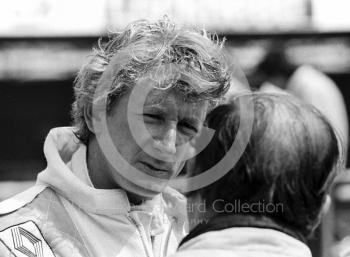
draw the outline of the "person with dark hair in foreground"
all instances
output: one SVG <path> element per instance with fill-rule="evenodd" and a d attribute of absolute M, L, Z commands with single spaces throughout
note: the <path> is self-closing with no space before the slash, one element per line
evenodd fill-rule
<path fill-rule="evenodd" d="M 249 256 L 270 257 L 280 257 L 284 256 L 303 257 L 311 256 L 310 250 L 304 240 L 310 236 L 320 221 L 323 206 L 341 163 L 342 149 L 340 141 L 329 122 L 318 110 L 288 94 L 253 93 L 255 94 L 238 96 L 229 103 L 216 108 L 207 116 L 207 126 L 215 130 L 215 134 L 211 142 L 200 154 L 196 156 L 194 174 L 199 174 L 215 165 L 226 155 L 237 134 L 240 118 L 239 99 L 250 99 L 254 105 L 254 116 L 252 132 L 248 145 L 236 165 L 218 181 L 189 195 L 187 210 L 192 231 L 181 243 L 177 253 L 172 257 L 207 256 L 216 256 L 245 257 Z"/>

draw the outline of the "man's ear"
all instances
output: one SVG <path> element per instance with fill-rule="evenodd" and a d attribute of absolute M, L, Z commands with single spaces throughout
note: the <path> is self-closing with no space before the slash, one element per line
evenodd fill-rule
<path fill-rule="evenodd" d="M 95 134 L 100 132 L 101 131 L 100 120 L 98 116 L 99 115 L 94 115 L 92 105 L 93 104 L 84 106 L 84 118 L 87 126 L 91 133 Z"/>

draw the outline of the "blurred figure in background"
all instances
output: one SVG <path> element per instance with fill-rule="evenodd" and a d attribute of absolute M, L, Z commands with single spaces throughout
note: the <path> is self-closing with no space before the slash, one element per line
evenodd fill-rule
<path fill-rule="evenodd" d="M 314 106 L 325 115 L 341 138 L 344 149 L 344 158 L 346 164 L 349 138 L 348 140 L 349 126 L 349 122 L 344 99 L 336 84 L 327 76 L 325 74 L 310 66 L 302 66 L 297 69 L 289 79 L 286 85 L 286 90 L 299 98 L 305 102 Z"/>
<path fill-rule="evenodd" d="M 288 94 L 276 94 L 256 93 L 252 95 L 237 96 L 229 103 L 216 108 L 207 116 L 207 126 L 216 132 L 210 144 L 196 157 L 194 175 L 199 174 L 211 168 L 225 156 L 233 143 L 238 131 L 240 118 L 239 99 L 243 97 L 250 98 L 254 105 L 254 119 L 252 133 L 247 147 L 236 165 L 223 177 L 214 183 L 189 195 L 188 206 L 189 224 L 198 224 L 181 243 L 178 253 L 173 257 L 206 256 L 220 256 L 240 257 L 249 256 L 284 257 L 311 257 L 311 251 L 304 242 L 319 223 L 323 207 L 340 164 L 342 150 L 340 142 L 330 123 L 317 109 Z"/>
<path fill-rule="evenodd" d="M 255 88 L 263 88 L 272 85 L 281 89 L 286 89 L 287 83 L 289 78 L 290 78 L 297 68 L 297 66 L 291 63 L 287 58 L 284 52 L 284 47 L 280 47 L 282 43 L 278 44 L 277 43 L 270 46 L 267 50 L 267 54 L 257 66 L 254 73 L 252 77 L 254 77 L 252 83 Z"/>
<path fill-rule="evenodd" d="M 317 108 L 327 117 L 337 132 L 340 136 L 345 151 L 344 155 L 345 161 L 347 157 L 349 125 L 349 122 L 344 99 L 337 85 L 325 74 L 310 66 L 305 65 L 298 67 L 290 62 L 284 52 L 284 48 L 279 45 L 274 44 L 270 49 L 266 56 L 256 69 L 255 75 L 262 84 L 258 86 L 262 92 L 283 92 L 281 89 L 285 90 Z"/>

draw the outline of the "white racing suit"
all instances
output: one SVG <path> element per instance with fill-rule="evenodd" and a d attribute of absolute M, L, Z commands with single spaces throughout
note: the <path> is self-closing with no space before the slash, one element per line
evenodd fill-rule
<path fill-rule="evenodd" d="M 186 217 L 184 213 L 185 198 L 178 192 L 170 188 L 153 199 L 139 206 L 130 206 L 125 190 L 117 189 L 108 190 L 94 188 L 88 174 L 86 162 L 86 147 L 77 140 L 73 133 L 73 128 L 66 127 L 51 130 L 45 142 L 44 151 L 48 164 L 46 169 L 39 174 L 35 186 L 11 198 L 0 203 L 0 257 L 53 257 L 113 257 L 117 256 L 128 257 L 162 257 L 174 252 L 185 233 L 185 221 Z"/>

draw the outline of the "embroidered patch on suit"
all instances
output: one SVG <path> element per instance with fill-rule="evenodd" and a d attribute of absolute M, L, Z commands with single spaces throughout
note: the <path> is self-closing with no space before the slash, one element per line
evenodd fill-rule
<path fill-rule="evenodd" d="M 8 249 L 11 253 L 17 257 L 54 257 L 53 253 L 49 246 L 44 239 L 39 229 L 32 220 L 24 223 L 12 226 L 0 232 L 0 240 Z"/>

